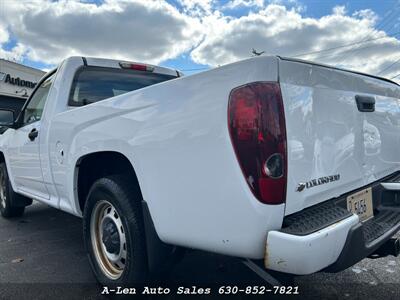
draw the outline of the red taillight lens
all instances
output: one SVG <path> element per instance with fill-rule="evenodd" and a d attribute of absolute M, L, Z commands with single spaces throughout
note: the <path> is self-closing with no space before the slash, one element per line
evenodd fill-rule
<path fill-rule="evenodd" d="M 154 67 L 152 66 L 140 64 L 132 63 L 120 62 L 119 64 L 121 68 L 126 69 L 130 69 L 140 71 L 152 72 L 154 71 Z"/>
<path fill-rule="evenodd" d="M 250 188 L 258 200 L 267 204 L 280 204 L 285 202 L 286 194 L 287 172 L 286 133 L 283 103 L 279 83 L 256 82 L 234 89 L 230 95 L 228 113 L 228 118 L 230 134 L 233 146 L 240 165 L 247 182 Z"/>

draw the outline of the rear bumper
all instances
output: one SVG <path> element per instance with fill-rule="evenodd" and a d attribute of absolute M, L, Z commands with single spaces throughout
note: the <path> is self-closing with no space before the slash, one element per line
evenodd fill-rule
<path fill-rule="evenodd" d="M 264 262 L 265 267 L 272 270 L 299 275 L 304 275 L 314 273 L 323 269 L 337 261 L 346 242 L 346 239 L 351 228 L 359 223 L 359 218 L 354 215 L 346 219 L 338 222 L 316 232 L 302 236 L 290 234 L 278 231 L 270 231 L 268 234 Z"/>
<path fill-rule="evenodd" d="M 348 213 L 346 209 L 346 195 L 306 209 L 294 215 L 286 217 L 286 226 L 279 231 L 270 231 L 267 236 L 264 264 L 267 269 L 299 275 L 311 274 L 323 270 L 329 272 L 338 272 L 349 267 L 378 250 L 381 246 L 400 230 L 400 189 L 389 188 L 378 182 L 371 185 L 373 193 L 374 217 L 365 222 L 360 222 L 358 216 Z"/>
<path fill-rule="evenodd" d="M 350 229 L 340 255 L 336 261 L 325 270 L 329 272 L 339 272 L 353 265 L 364 258 L 372 254 L 377 250 L 397 232 L 400 230 L 400 213 L 392 212 L 387 212 L 384 218 L 383 222 L 377 222 L 377 220 L 368 224 L 368 222 L 365 224 L 359 223 L 355 225 Z M 371 229 L 375 231 L 378 224 L 384 222 L 388 230 L 376 239 L 369 242 L 367 237 L 366 231 Z M 364 228 L 369 224 L 370 229 Z"/>

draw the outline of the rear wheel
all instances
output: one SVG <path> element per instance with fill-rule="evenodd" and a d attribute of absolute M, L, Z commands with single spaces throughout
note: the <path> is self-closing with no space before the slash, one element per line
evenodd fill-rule
<path fill-rule="evenodd" d="M 26 206 L 30 205 L 32 202 L 32 200 L 24 196 L 18 194 L 13 191 L 8 175 L 7 170 L 5 163 L 0 163 L 0 211 L 1 215 L 5 218 L 9 218 L 22 216 L 24 212 Z"/>
<path fill-rule="evenodd" d="M 126 181 L 123 176 L 109 176 L 96 181 L 91 188 L 85 205 L 84 214 L 84 234 L 85 244 L 90 262 L 95 275 L 99 282 L 104 285 L 123 285 L 143 283 L 147 280 L 148 273 L 147 256 L 142 215 L 140 194 L 131 183 Z"/>

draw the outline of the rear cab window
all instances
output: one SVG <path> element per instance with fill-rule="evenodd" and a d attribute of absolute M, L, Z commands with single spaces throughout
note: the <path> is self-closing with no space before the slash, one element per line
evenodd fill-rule
<path fill-rule="evenodd" d="M 101 67 L 87 66 L 79 69 L 75 75 L 71 88 L 68 104 L 71 106 L 81 106 L 96 102 L 132 91 L 139 89 L 165 81 L 177 78 L 177 76 L 145 72 L 134 70 Z"/>

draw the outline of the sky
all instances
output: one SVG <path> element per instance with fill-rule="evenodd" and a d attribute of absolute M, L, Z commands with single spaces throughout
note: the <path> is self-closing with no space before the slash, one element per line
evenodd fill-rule
<path fill-rule="evenodd" d="M 400 83 L 400 0 L 223 0 L 68 0 L 0 0 L 0 57 L 45 70 L 51 69 L 67 57 L 75 55 L 109 58 L 155 64 L 182 70 L 186 75 L 251 57 L 253 48 L 265 55 L 279 55 L 300 58 L 390 78 Z"/>

